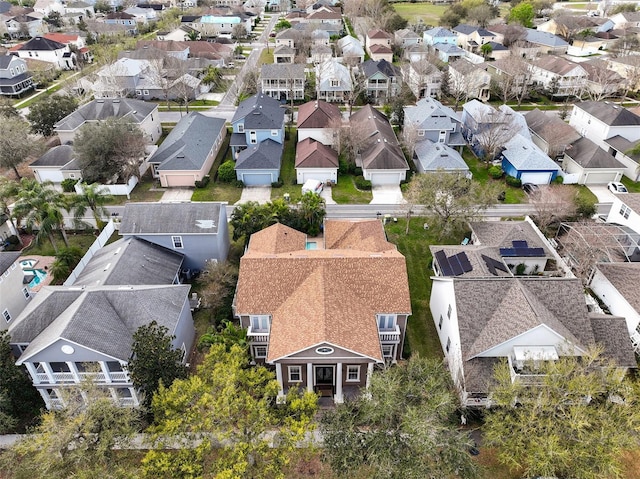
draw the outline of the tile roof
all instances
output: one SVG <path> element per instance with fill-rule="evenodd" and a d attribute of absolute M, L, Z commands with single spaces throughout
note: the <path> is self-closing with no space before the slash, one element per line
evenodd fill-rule
<path fill-rule="evenodd" d="M 96 99 L 80 107 L 75 111 L 58 122 L 55 126 L 55 130 L 74 130 L 82 125 L 87 121 L 105 120 L 112 117 L 121 118 L 126 117 L 136 123 L 140 123 L 149 115 L 158 108 L 156 104 L 140 100 L 125 98 L 114 98 L 112 99 Z"/>
<path fill-rule="evenodd" d="M 285 113 L 283 108 L 280 108 L 280 103 L 276 100 L 267 95 L 261 94 L 256 94 L 240 103 L 233 117 L 232 123 L 244 118 L 244 127 L 245 131 L 251 129 L 279 129 L 283 127 Z"/>
<path fill-rule="evenodd" d="M 339 166 L 338 159 L 338 153 L 330 147 L 323 144 L 311 138 L 306 138 L 296 144 L 295 168 L 336 168 Z"/>
<path fill-rule="evenodd" d="M 45 38 L 65 45 L 69 43 L 77 42 L 81 38 L 77 35 L 74 35 L 61 33 L 57 33 L 53 32 L 54 33 L 46 33 L 44 36 Z"/>
<path fill-rule="evenodd" d="M 577 103 L 573 106 L 583 110 L 609 126 L 640 126 L 640 116 L 619 105 L 607 101 L 603 102 L 587 101 L 585 102 Z"/>
<path fill-rule="evenodd" d="M 270 139 L 268 139 L 254 145 L 247 145 L 246 149 L 240 151 L 236 160 L 236 170 L 243 169 L 280 169 L 283 150 L 283 145 Z"/>
<path fill-rule="evenodd" d="M 277 254 L 271 254 L 249 248 L 241 260 L 236 300 L 238 315 L 270 314 L 272 319 L 267 361 L 273 361 L 323 342 L 327 342 L 380 361 L 382 356 L 375 314 L 386 313 L 410 314 L 411 310 L 405 260 L 392 244 L 386 242 L 379 220 L 367 220 L 351 229 L 336 220 L 325 224 L 325 233 L 339 241 L 331 240 L 336 247 L 326 249 L 290 251 Z M 357 249 L 357 236 L 363 237 L 364 246 L 386 243 L 384 250 Z M 365 235 L 371 229 L 377 230 L 378 240 Z M 332 228 L 339 228 L 341 234 L 332 233 Z M 272 239 L 277 240 L 277 234 Z"/>
<path fill-rule="evenodd" d="M 44 166 L 46 167 L 51 166 L 55 167 L 56 166 L 61 167 L 67 165 L 74 159 L 73 148 L 71 145 L 60 145 L 52 148 L 46 152 L 38 159 L 30 164 L 29 166 Z"/>
<path fill-rule="evenodd" d="M 606 152 L 596 144 L 584 136 L 570 145 L 566 149 L 564 153 L 584 168 L 611 168 L 624 169 L 624 165 L 617 160 L 610 154 Z"/>
<path fill-rule="evenodd" d="M 21 253 L 20 251 L 16 252 L 0 252 L 0 275 L 7 271 L 12 264 L 20 257 Z"/>
<path fill-rule="evenodd" d="M 297 128 L 326 128 L 330 126 L 333 120 L 341 121 L 341 113 L 338 107 L 334 104 L 320 100 L 316 100 L 305 103 L 299 107 L 297 119 Z"/>
<path fill-rule="evenodd" d="M 183 234 L 218 234 L 218 221 L 220 217 L 220 209 L 225 207 L 223 203 L 213 202 L 179 203 L 136 203 L 128 202 L 125 206 L 119 230 L 121 235 L 172 234 L 178 235 Z"/>

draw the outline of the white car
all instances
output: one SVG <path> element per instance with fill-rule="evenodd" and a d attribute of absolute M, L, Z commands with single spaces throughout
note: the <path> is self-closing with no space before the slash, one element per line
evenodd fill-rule
<path fill-rule="evenodd" d="M 628 191 L 624 184 L 623 184 L 619 182 L 609 182 L 608 184 L 608 188 L 611 192 L 616 193 L 628 193 Z"/>
<path fill-rule="evenodd" d="M 311 192 L 319 195 L 323 190 L 323 183 L 318 180 L 310 179 L 306 181 L 302 187 L 302 194 L 304 194 L 308 192 Z"/>

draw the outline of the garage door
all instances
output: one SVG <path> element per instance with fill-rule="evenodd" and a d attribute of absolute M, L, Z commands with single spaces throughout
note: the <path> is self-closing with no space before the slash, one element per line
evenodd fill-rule
<path fill-rule="evenodd" d="M 396 172 L 390 173 L 377 173 L 373 172 L 371 175 L 371 181 L 373 185 L 399 185 L 401 178 L 401 174 Z"/>
<path fill-rule="evenodd" d="M 270 185 L 272 181 L 271 178 L 271 174 L 267 173 L 244 173 L 242 176 L 244 184 L 248 186 L 265 186 Z"/>
<path fill-rule="evenodd" d="M 47 181 L 51 181 L 54 183 L 59 183 L 65 179 L 61 171 L 57 171 L 37 170 L 37 175 L 41 182 Z"/>
<path fill-rule="evenodd" d="M 165 175 L 165 181 L 163 186 L 172 187 L 193 187 L 195 183 L 194 176 L 192 175 Z"/>
<path fill-rule="evenodd" d="M 551 179 L 552 173 L 546 172 L 529 172 L 525 173 L 522 173 L 520 177 L 521 181 L 523 184 L 527 183 L 539 185 L 545 184 L 549 184 Z"/>
<path fill-rule="evenodd" d="M 583 184 L 605 184 L 611 181 L 616 181 L 617 177 L 617 172 L 590 172 L 586 174 L 585 183 Z"/>

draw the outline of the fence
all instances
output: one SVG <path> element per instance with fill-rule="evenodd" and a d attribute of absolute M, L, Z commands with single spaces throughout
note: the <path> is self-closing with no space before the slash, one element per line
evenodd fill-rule
<path fill-rule="evenodd" d="M 100 250 L 108 241 L 116 229 L 113 219 L 111 219 L 83 257 L 71 274 L 63 284 L 66 286 L 72 286 L 86 266 L 98 250 Z"/>
<path fill-rule="evenodd" d="M 103 193 L 115 196 L 124 196 L 126 195 L 129 200 L 130 196 L 130 193 L 138 183 L 138 177 L 132 176 L 126 184 L 99 185 Z M 75 186 L 76 193 L 81 194 L 83 193 L 83 184 L 80 180 Z M 148 168 L 148 164 L 145 162 L 142 163 Z"/>

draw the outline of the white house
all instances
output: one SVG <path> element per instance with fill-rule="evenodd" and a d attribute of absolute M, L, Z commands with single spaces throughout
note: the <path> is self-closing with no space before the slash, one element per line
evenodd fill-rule
<path fill-rule="evenodd" d="M 613 137 L 619 136 L 629 141 L 634 142 L 640 140 L 640 116 L 621 106 L 607 101 L 596 102 L 592 101 L 575 103 L 568 123 L 583 136 L 588 138 L 606 151 L 611 147 L 605 141 Z"/>
<path fill-rule="evenodd" d="M 607 223 L 612 223 L 628 227 L 638 234 L 640 234 L 640 194 L 636 193 L 631 193 L 629 194 L 616 194 L 612 205 L 606 219 Z"/>
<path fill-rule="evenodd" d="M 0 252 L 0 311 L 2 315 L 0 319 L 0 331 L 5 330 L 11 325 L 27 305 L 34 295 L 29 282 L 25 283 L 25 272 L 19 261 L 20 252 Z"/>
<path fill-rule="evenodd" d="M 36 36 L 27 42 L 11 49 L 12 54 L 16 54 L 21 58 L 27 58 L 34 59 L 54 64 L 56 68 L 68 70 L 75 68 L 75 53 L 71 52 L 69 46 L 46 38 L 42 36 Z"/>

